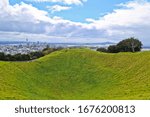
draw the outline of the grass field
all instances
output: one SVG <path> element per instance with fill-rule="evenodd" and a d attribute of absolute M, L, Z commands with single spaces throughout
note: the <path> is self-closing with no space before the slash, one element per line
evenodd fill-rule
<path fill-rule="evenodd" d="M 31 62 L 4 62 L 0 61 L 0 99 L 150 99 L 150 52 L 128 53 L 124 53 L 112 54 L 96 52 L 88 49 L 65 49 L 53 53 Z"/>

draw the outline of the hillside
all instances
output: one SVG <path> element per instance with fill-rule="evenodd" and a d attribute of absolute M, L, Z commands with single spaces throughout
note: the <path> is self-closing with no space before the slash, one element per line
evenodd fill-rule
<path fill-rule="evenodd" d="M 97 52 L 87 49 L 72 49 L 68 50 L 67 49 L 58 51 L 43 57 L 34 61 L 26 62 L 0 62 L 0 99 L 150 99 L 150 52 L 129 53 L 125 53 L 111 54 Z"/>

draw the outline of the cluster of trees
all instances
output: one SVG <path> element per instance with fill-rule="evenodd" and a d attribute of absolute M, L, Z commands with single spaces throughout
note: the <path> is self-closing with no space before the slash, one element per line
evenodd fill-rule
<path fill-rule="evenodd" d="M 0 60 L 5 61 L 27 61 L 36 59 L 44 56 L 55 51 L 63 49 L 61 47 L 57 48 L 51 48 L 47 47 L 41 51 L 32 52 L 28 54 L 21 54 L 19 53 L 14 55 L 8 54 L 6 54 L 2 52 L 0 52 Z"/>
<path fill-rule="evenodd" d="M 142 45 L 141 41 L 140 41 L 137 39 L 133 37 L 120 41 L 117 45 L 110 45 L 107 49 L 105 48 L 98 48 L 97 51 L 106 52 L 111 53 L 126 52 L 136 52 L 141 51 L 142 47 Z"/>

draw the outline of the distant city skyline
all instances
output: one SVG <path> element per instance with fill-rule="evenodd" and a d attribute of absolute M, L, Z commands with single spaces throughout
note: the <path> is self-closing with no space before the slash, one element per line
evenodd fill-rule
<path fill-rule="evenodd" d="M 77 43 L 77 42 L 82 43 L 91 43 L 108 42 L 112 42 L 116 43 L 122 40 L 130 37 L 134 37 L 140 39 L 145 46 L 150 46 L 150 4 L 150 0 L 108 0 L 110 1 L 102 0 L 0 0 L 0 41 L 24 41 L 27 39 L 30 41 L 35 41 L 57 43 L 57 42 L 64 43 L 68 43 L 72 42 Z"/>

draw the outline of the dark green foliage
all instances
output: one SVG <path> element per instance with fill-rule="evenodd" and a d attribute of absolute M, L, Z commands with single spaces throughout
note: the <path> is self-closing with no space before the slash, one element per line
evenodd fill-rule
<path fill-rule="evenodd" d="M 5 54 L 2 52 L 0 52 L 0 60 L 4 60 L 5 58 Z"/>
<path fill-rule="evenodd" d="M 37 52 L 31 52 L 29 55 L 31 60 L 32 59 L 36 59 L 41 57 L 44 56 L 43 52 L 39 51 Z"/>
<path fill-rule="evenodd" d="M 31 59 L 29 54 L 22 54 L 22 60 L 26 60 L 26 61 Z"/>
<path fill-rule="evenodd" d="M 120 41 L 117 45 L 110 45 L 107 50 L 106 48 L 105 50 L 102 48 L 98 48 L 97 51 L 106 52 L 112 53 L 125 52 L 136 52 L 141 51 L 142 45 L 141 41 L 140 41 L 137 39 L 133 37 Z"/>
<path fill-rule="evenodd" d="M 25 61 L 30 60 L 30 58 L 29 54 L 19 54 L 21 53 L 17 54 L 11 57 L 15 57 L 9 61 Z"/>
<path fill-rule="evenodd" d="M 102 52 L 107 52 L 107 50 L 108 49 L 104 48 L 100 47 L 102 48 L 97 48 L 97 51 Z"/>
<path fill-rule="evenodd" d="M 118 53 L 119 51 L 117 46 L 115 45 L 110 45 L 107 50 L 107 52 L 112 53 Z"/>
<path fill-rule="evenodd" d="M 126 39 L 121 41 L 116 45 L 117 47 L 120 52 L 135 52 L 140 51 L 142 47 L 142 43 L 137 39 L 136 39 L 133 37 Z"/>
<path fill-rule="evenodd" d="M 59 50 L 63 49 L 59 47 L 57 48 L 50 48 L 47 46 L 46 48 L 41 51 L 31 52 L 28 54 L 20 54 L 20 53 L 13 55 L 9 54 L 5 54 L 2 52 L 0 52 L 0 60 L 5 61 L 27 61 L 39 58 L 51 53 L 58 50 Z"/>
<path fill-rule="evenodd" d="M 19 54 L 14 55 L 14 59 L 15 57 L 14 62 L 16 60 L 21 61 L 22 60 L 22 56 L 19 52 Z"/>
<path fill-rule="evenodd" d="M 6 54 L 4 58 L 6 61 L 10 61 L 12 59 L 12 55 L 8 54 L 7 55 Z"/>

